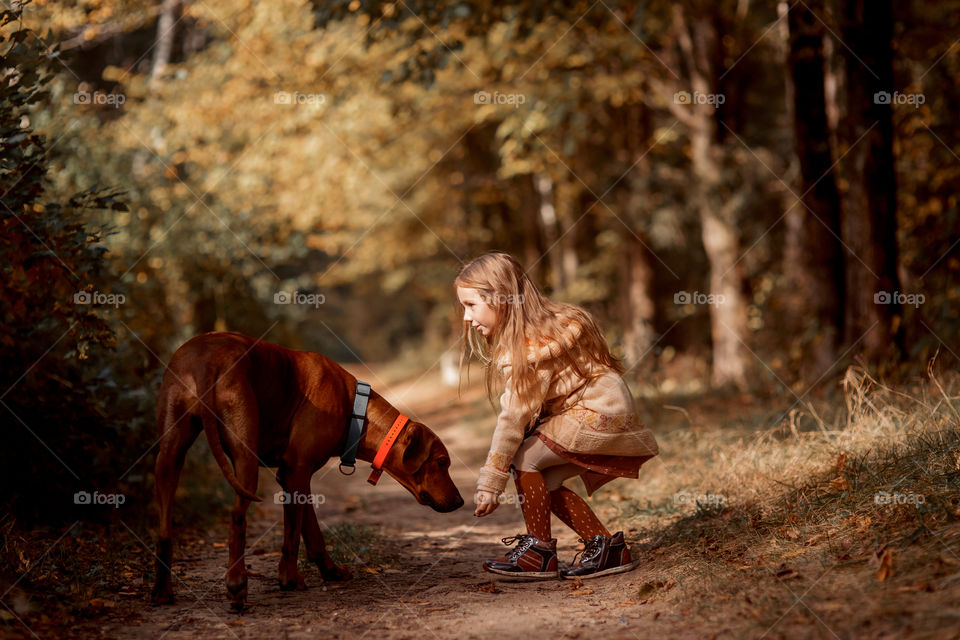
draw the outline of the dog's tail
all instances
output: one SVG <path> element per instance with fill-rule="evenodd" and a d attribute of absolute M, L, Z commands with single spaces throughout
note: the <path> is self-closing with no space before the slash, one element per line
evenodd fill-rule
<path fill-rule="evenodd" d="M 205 435 L 210 449 L 228 482 L 240 496 L 252 501 L 258 502 L 262 501 L 260 497 L 243 487 L 237 477 L 234 469 L 222 446 L 222 441 L 219 428 L 220 420 L 209 407 L 217 405 L 211 399 L 201 404 L 201 418 Z"/>

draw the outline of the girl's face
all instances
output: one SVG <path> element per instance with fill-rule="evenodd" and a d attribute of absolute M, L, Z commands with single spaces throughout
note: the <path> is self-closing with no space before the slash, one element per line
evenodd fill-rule
<path fill-rule="evenodd" d="M 457 287 L 457 294 L 459 301 L 464 308 L 464 320 L 485 337 L 489 337 L 498 324 L 496 312 L 484 299 L 480 292 L 476 289 L 464 287 Z"/>

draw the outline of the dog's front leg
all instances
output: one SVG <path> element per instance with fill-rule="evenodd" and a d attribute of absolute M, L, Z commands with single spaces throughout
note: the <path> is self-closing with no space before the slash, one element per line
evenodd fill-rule
<path fill-rule="evenodd" d="M 305 509 L 311 506 L 306 503 L 309 492 L 310 471 L 302 468 L 278 472 L 278 479 L 283 479 L 283 486 L 286 496 L 283 506 L 284 520 L 284 534 L 281 557 L 279 565 L 279 581 L 281 590 L 300 590 L 305 589 L 304 580 L 298 569 L 299 545 Z"/>
<path fill-rule="evenodd" d="M 320 571 L 324 580 L 333 582 L 349 580 L 353 577 L 348 567 L 337 565 L 330 556 L 327 551 L 324 537 L 313 506 L 308 506 L 303 515 L 303 537 L 308 559 L 316 564 Z"/>

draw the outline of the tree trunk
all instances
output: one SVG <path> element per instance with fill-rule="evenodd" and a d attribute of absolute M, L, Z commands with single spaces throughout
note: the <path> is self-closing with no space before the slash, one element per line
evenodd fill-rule
<path fill-rule="evenodd" d="M 840 341 L 843 335 L 844 291 L 844 258 L 841 237 L 840 201 L 832 169 L 833 162 L 826 108 L 824 66 L 824 28 L 813 12 L 822 10 L 820 3 L 812 1 L 810 5 L 796 3 L 787 12 L 789 29 L 788 76 L 792 81 L 792 105 L 795 147 L 800 167 L 801 202 L 793 204 L 787 215 L 787 233 L 784 270 L 789 286 L 787 305 L 788 316 L 795 322 L 794 335 L 803 336 L 804 357 L 800 371 L 801 378 L 812 381 L 821 377 L 835 364 Z"/>
<path fill-rule="evenodd" d="M 163 0 L 160 15 L 158 22 L 154 58 L 150 74 L 152 78 L 158 77 L 164 70 L 170 59 L 175 33 L 176 18 L 175 13 L 181 0 Z"/>
<path fill-rule="evenodd" d="M 640 219 L 650 214 L 644 187 L 627 178 L 618 190 L 619 215 L 626 223 L 620 226 L 621 267 L 620 292 L 623 335 L 624 362 L 628 370 L 633 370 L 650 349 L 655 341 L 654 321 L 656 308 L 653 293 L 654 274 L 653 263 L 654 258 L 648 238 L 641 229 Z M 625 154 L 624 158 L 632 163 L 634 175 L 649 176 L 651 172 L 650 160 L 646 157 L 647 145 L 651 130 L 650 111 L 642 105 L 629 105 L 620 112 L 622 119 L 620 123 Z"/>
<path fill-rule="evenodd" d="M 560 234 L 558 227 L 558 223 L 555 206 L 554 187 L 553 181 L 545 174 L 539 174 L 533 179 L 539 196 L 539 204 L 538 213 L 546 248 L 547 257 L 550 267 L 551 284 L 554 291 L 562 291 L 566 286 L 561 253 L 557 245 Z"/>
<path fill-rule="evenodd" d="M 741 389 L 746 388 L 747 351 L 744 342 L 746 335 L 746 308 L 741 289 L 742 277 L 736 264 L 739 251 L 739 244 L 735 227 L 713 213 L 713 209 L 701 207 L 701 219 L 703 243 L 710 263 L 710 293 L 714 302 L 710 305 L 711 331 L 713 349 L 712 382 L 715 386 L 734 385 Z"/>
<path fill-rule="evenodd" d="M 562 272 L 563 284 L 561 290 L 569 292 L 575 281 L 579 265 L 579 261 L 576 251 L 576 239 L 578 235 L 576 226 L 579 216 L 575 208 L 580 201 L 581 185 L 573 180 L 566 179 L 557 184 L 554 191 L 556 206 L 557 225 L 559 237 L 555 250 L 559 253 L 559 261 Z"/>
<path fill-rule="evenodd" d="M 897 269 L 898 249 L 896 238 L 896 180 L 894 168 L 891 101 L 881 99 L 884 92 L 888 97 L 893 88 L 892 45 L 893 18 L 891 0 L 843 0 L 843 40 L 852 51 L 844 51 L 847 87 L 846 142 L 851 147 L 844 161 L 844 172 L 849 184 L 844 200 L 843 239 L 851 255 L 847 256 L 845 337 L 848 344 L 860 343 L 863 356 L 869 362 L 883 362 L 898 349 L 903 354 L 902 333 L 899 324 L 901 310 L 897 298 L 900 291 Z"/>
<path fill-rule="evenodd" d="M 695 101 L 689 107 L 692 119 L 690 127 L 693 178 L 695 185 L 695 197 L 701 222 L 702 242 L 710 264 L 710 293 L 712 297 L 709 307 L 713 351 L 712 382 L 715 386 L 734 385 L 745 389 L 748 357 L 746 346 L 746 307 L 742 292 L 742 276 L 737 263 L 739 256 L 739 240 L 733 212 L 714 201 L 722 183 L 721 168 L 717 159 L 719 152 L 715 141 L 717 128 L 713 105 Z M 708 11 L 695 11 L 688 28 L 683 8 L 675 5 L 674 15 L 680 28 L 678 41 L 685 56 L 692 90 L 705 95 L 716 93 L 715 71 L 712 57 L 716 51 L 717 32 Z"/>
<path fill-rule="evenodd" d="M 541 203 L 539 194 L 535 183 L 537 177 L 529 173 L 516 177 L 513 181 L 520 196 L 513 215 L 521 221 L 522 235 L 522 247 L 523 265 L 529 277 L 538 285 L 542 283 L 546 274 L 542 258 L 545 247 L 542 243 L 542 236 L 537 212 Z"/>
<path fill-rule="evenodd" d="M 621 245 L 623 253 L 622 266 L 622 297 L 624 361 L 627 368 L 631 369 L 636 366 L 654 342 L 654 331 L 653 326 L 655 305 L 652 294 L 653 272 L 648 249 L 634 234 L 625 228 L 621 234 Z"/>
<path fill-rule="evenodd" d="M 837 63 L 836 45 L 832 39 L 827 37 L 823 39 L 824 51 L 824 75 L 825 109 L 830 138 L 831 148 L 835 149 L 839 148 L 838 130 L 840 117 L 840 106 L 839 102 L 840 80 L 837 68 Z"/>

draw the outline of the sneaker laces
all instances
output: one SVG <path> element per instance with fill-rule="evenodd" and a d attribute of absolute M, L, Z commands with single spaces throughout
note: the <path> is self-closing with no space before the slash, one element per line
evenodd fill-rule
<path fill-rule="evenodd" d="M 594 559 L 602 550 L 604 539 L 602 536 L 596 536 L 589 540 L 579 538 L 579 541 L 585 545 L 583 549 L 575 554 L 573 565 L 577 564 L 579 557 L 580 563 Z"/>
<path fill-rule="evenodd" d="M 514 536 L 505 537 L 501 539 L 502 543 L 508 546 L 518 542 L 516 547 L 509 552 L 506 557 L 510 561 L 514 561 L 530 548 L 535 543 L 536 539 L 532 535 L 519 533 Z"/>

